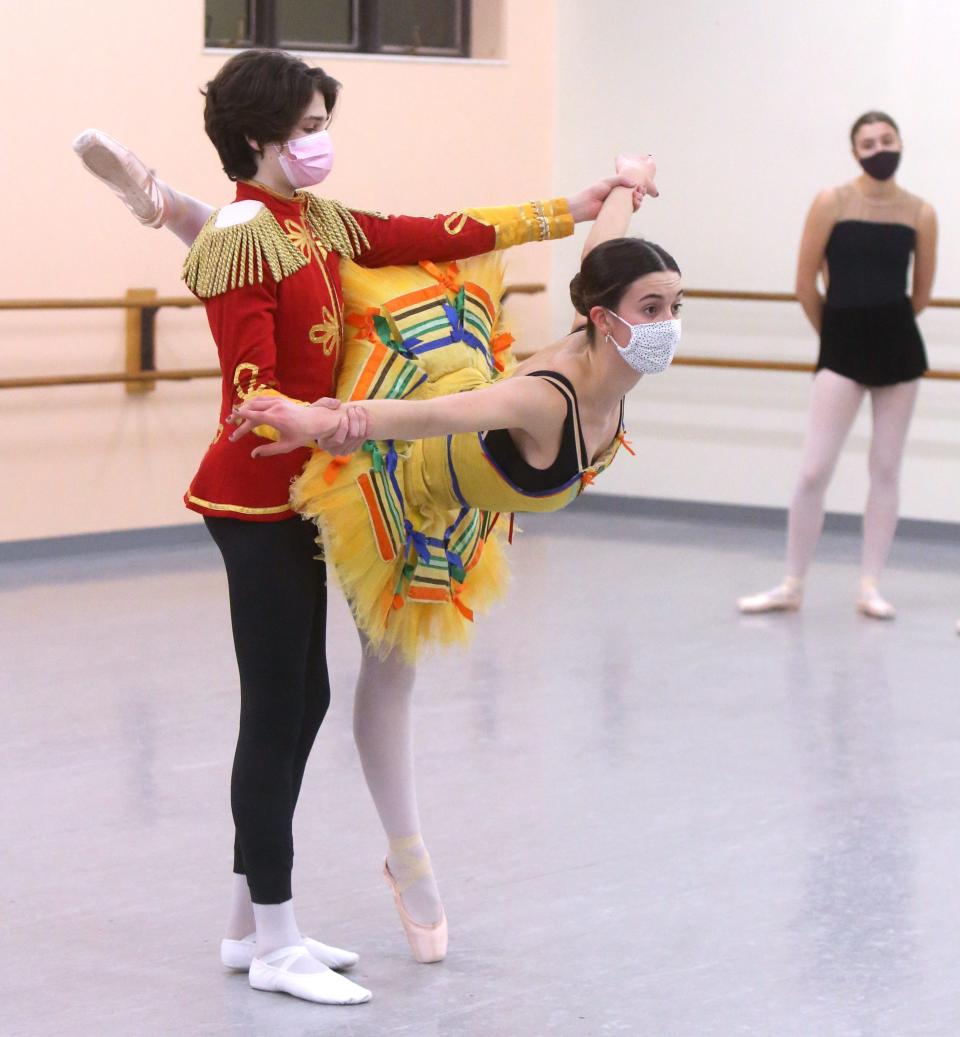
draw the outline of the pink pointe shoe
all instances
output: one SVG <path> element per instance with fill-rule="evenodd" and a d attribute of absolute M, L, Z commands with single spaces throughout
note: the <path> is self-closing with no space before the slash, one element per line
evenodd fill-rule
<path fill-rule="evenodd" d="M 108 135 L 96 129 L 87 129 L 75 139 L 72 146 L 87 170 L 104 183 L 120 198 L 141 224 L 155 228 L 162 228 L 167 218 L 167 202 L 158 180 L 136 155 Z"/>
<path fill-rule="evenodd" d="M 870 580 L 862 580 L 859 594 L 856 603 L 856 608 L 859 613 L 869 618 L 884 620 L 893 620 L 896 616 L 896 611 L 893 605 L 882 597 L 875 583 Z"/>
<path fill-rule="evenodd" d="M 795 577 L 786 577 L 783 582 L 771 590 L 752 595 L 742 597 L 737 600 L 737 607 L 741 613 L 750 615 L 774 612 L 789 612 L 798 611 L 802 605 L 803 595 L 803 585 L 801 580 Z"/>
<path fill-rule="evenodd" d="M 445 913 L 441 907 L 442 916 L 438 922 L 431 924 L 422 924 L 413 920 L 404 906 L 401 897 L 402 890 L 385 860 L 383 871 L 384 877 L 392 891 L 395 905 L 413 956 L 418 963 L 426 964 L 439 962 L 446 957 L 448 946 L 448 925 Z M 425 863 L 425 871 L 429 871 L 429 858 Z M 407 881 L 407 887 L 420 876 Z"/>

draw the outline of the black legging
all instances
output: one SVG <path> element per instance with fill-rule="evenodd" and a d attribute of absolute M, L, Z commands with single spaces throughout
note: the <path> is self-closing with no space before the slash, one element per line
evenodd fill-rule
<path fill-rule="evenodd" d="M 315 526 L 297 517 L 275 522 L 255 522 L 226 518 L 205 518 L 205 522 L 224 559 L 228 580 L 232 624 L 241 688 L 240 723 L 232 774 L 231 801 L 235 827 L 234 872 L 246 875 L 253 903 L 274 904 L 290 900 L 293 856 L 292 821 L 307 758 L 328 707 L 330 698 L 325 649 L 326 605 L 326 566 L 316 559 Z"/>

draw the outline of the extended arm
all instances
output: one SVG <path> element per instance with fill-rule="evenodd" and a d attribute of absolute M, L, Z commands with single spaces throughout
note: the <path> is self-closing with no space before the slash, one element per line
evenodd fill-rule
<path fill-rule="evenodd" d="M 618 172 L 637 180 L 639 187 L 632 191 L 619 186 L 609 192 L 586 238 L 581 256 L 581 261 L 599 244 L 625 235 L 629 227 L 630 219 L 638 204 L 645 195 L 659 196 L 655 183 L 656 166 L 651 156 L 618 156 L 617 163 Z M 571 330 L 577 330 L 587 324 L 587 317 L 576 314 Z"/>
<path fill-rule="evenodd" d="M 354 258 L 362 265 L 372 267 L 397 264 L 411 264 L 428 260 L 440 262 L 464 258 L 529 242 L 551 240 L 572 234 L 574 223 L 595 219 L 607 197 L 617 187 L 636 188 L 641 181 L 630 169 L 603 179 L 569 197 L 511 205 L 467 209 L 432 217 L 388 216 L 352 211 L 369 244 Z"/>
<path fill-rule="evenodd" d="M 821 192 L 813 202 L 804 227 L 798 259 L 796 282 L 796 294 L 805 314 L 816 332 L 820 333 L 824 301 L 817 286 L 817 276 L 823 264 L 827 243 L 836 220 L 837 205 L 835 191 L 828 189 Z"/>
<path fill-rule="evenodd" d="M 931 205 L 924 203 L 918 222 L 913 272 L 912 303 L 914 312 L 917 316 L 926 308 L 930 301 L 935 273 L 938 231 L 936 213 Z"/>
<path fill-rule="evenodd" d="M 565 413 L 563 398 L 539 378 L 519 377 L 504 380 L 486 388 L 424 400 L 370 400 L 363 403 L 368 438 L 411 440 L 456 433 L 466 433 L 505 428 L 522 430 L 534 437 L 548 439 L 562 421 Z M 254 456 L 269 456 L 326 441 L 338 428 L 343 416 L 321 407 L 304 408 L 275 397 L 251 399 L 239 407 L 233 420 L 239 426 L 230 436 L 233 441 L 266 424 L 275 429 L 278 438 L 275 443 L 259 446 L 253 451 Z"/>

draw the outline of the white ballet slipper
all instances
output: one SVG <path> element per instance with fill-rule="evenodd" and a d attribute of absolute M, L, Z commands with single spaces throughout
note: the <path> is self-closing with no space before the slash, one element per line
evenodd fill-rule
<path fill-rule="evenodd" d="M 290 972 L 291 967 L 304 956 L 309 955 L 309 951 L 302 944 L 281 948 L 262 957 L 255 956 L 251 963 L 248 976 L 249 984 L 253 989 L 284 993 L 313 1003 L 336 1005 L 352 1005 L 368 1002 L 372 996 L 370 991 L 327 968 L 317 972 Z"/>
<path fill-rule="evenodd" d="M 72 146 L 89 172 L 108 186 L 123 202 L 141 224 L 155 228 L 161 228 L 167 219 L 167 201 L 157 178 L 136 155 L 108 135 L 96 129 L 87 129 L 75 139 Z"/>
<path fill-rule="evenodd" d="M 227 968 L 237 971 L 248 972 L 256 953 L 256 934 L 251 934 L 241 940 L 222 939 L 220 946 L 221 963 Z M 327 945 L 308 937 L 303 937 L 303 945 L 314 958 L 332 970 L 341 971 L 354 967 L 359 961 L 359 955 L 354 952 Z"/>
<path fill-rule="evenodd" d="M 742 597 L 737 600 L 737 606 L 740 612 L 746 614 L 758 614 L 772 612 L 798 611 L 802 604 L 803 594 L 802 580 L 792 577 L 787 577 L 780 585 L 767 591 L 752 595 Z"/>

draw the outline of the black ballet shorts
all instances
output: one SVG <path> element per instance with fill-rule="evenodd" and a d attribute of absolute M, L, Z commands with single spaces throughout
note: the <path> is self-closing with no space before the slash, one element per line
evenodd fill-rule
<path fill-rule="evenodd" d="M 817 370 L 825 369 L 833 371 L 865 386 L 880 387 L 914 380 L 922 376 L 928 368 L 925 346 L 916 323 L 910 299 L 906 298 L 895 303 L 865 307 L 838 307 L 827 304 L 824 308 Z"/>

